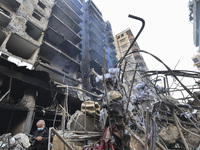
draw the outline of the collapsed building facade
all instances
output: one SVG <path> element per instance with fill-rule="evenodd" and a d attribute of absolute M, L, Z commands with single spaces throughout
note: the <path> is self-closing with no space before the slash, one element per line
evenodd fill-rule
<path fill-rule="evenodd" d="M 0 119 L 4 121 L 0 126 L 0 134 L 9 133 L 15 134 L 20 132 L 29 133 L 35 130 L 35 123 L 40 119 L 45 119 L 47 127 L 53 126 L 59 128 L 62 124 L 62 114 L 58 113 L 55 118 L 55 112 L 60 110 L 57 109 L 58 104 L 64 105 L 66 89 L 56 85 L 61 82 L 64 85 L 85 89 L 101 93 L 101 89 L 97 89 L 94 83 L 94 77 L 91 71 L 93 67 L 95 72 L 101 74 L 101 69 L 104 65 L 103 56 L 103 48 L 105 52 L 106 64 L 106 69 L 113 67 L 117 61 L 111 26 L 109 22 L 105 22 L 102 18 L 102 14 L 91 0 L 87 1 L 81 0 L 16 0 L 0 0 L 0 90 Z M 81 102 L 76 91 L 69 89 L 68 104 L 69 113 L 73 113 L 77 110 L 81 108 Z"/>

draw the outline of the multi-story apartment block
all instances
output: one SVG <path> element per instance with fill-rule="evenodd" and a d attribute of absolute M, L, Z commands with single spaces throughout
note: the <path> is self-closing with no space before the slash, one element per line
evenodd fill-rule
<path fill-rule="evenodd" d="M 189 1 L 189 3 L 190 17 L 190 21 L 194 22 L 193 23 L 193 41 L 195 46 L 198 47 L 198 51 L 200 52 L 200 45 L 199 47 L 200 41 L 200 37 L 199 39 L 200 35 L 200 0 L 193 0 Z M 198 55 L 192 57 L 192 59 L 194 63 L 194 64 L 199 70 L 200 66 L 200 63 L 199 54 L 196 54 Z"/>
<path fill-rule="evenodd" d="M 138 64 L 138 69 L 143 70 L 147 70 L 147 67 L 144 60 L 142 56 L 139 52 L 135 52 L 135 53 L 128 55 L 123 62 L 121 67 L 123 71 L 123 69 L 126 62 L 126 70 L 125 68 L 126 75 L 125 73 L 127 81 L 131 82 L 136 63 Z M 134 37 L 130 29 L 129 28 L 121 32 L 114 36 L 114 42 L 116 47 L 117 55 L 118 60 L 120 60 L 120 58 L 124 56 L 134 39 Z M 136 42 L 131 49 L 130 52 L 137 49 L 139 50 L 140 49 L 139 46 Z M 135 79 L 135 83 L 141 82 L 141 78 L 137 75 Z"/>
<path fill-rule="evenodd" d="M 63 85 L 76 87 L 86 89 L 92 91 L 94 86 L 91 75 L 92 67 L 97 73 L 102 74 L 101 69 L 104 65 L 103 60 L 103 48 L 106 52 L 106 68 L 113 67 L 116 61 L 115 52 L 115 48 L 113 44 L 112 31 L 110 24 L 102 19 L 102 14 L 91 0 L 86 1 L 82 0 L 0 0 L 0 119 L 5 121 L 0 126 L 0 134 L 10 132 L 13 134 L 21 132 L 29 133 L 30 131 L 35 129 L 35 124 L 38 119 L 45 119 L 47 126 L 61 126 L 62 115 L 58 114 L 55 120 L 55 114 L 58 104 L 63 105 L 66 98 L 66 93 L 68 93 L 68 101 L 67 106 L 70 114 L 81 108 L 81 102 L 76 91 L 70 89 L 66 92 L 66 87 L 58 87 L 58 83 Z"/>
<path fill-rule="evenodd" d="M 102 69 L 104 66 L 104 54 L 103 50 L 105 50 L 106 64 L 106 68 L 112 68 L 117 61 L 116 56 L 115 48 L 113 42 L 114 41 L 111 26 L 109 22 L 104 22 L 102 14 L 92 0 L 88 0 L 84 5 L 84 18 L 85 22 L 83 24 L 83 35 L 87 35 L 83 40 L 83 57 L 82 55 L 83 61 L 83 67 L 83 74 L 84 74 L 83 78 L 85 82 L 83 83 L 86 88 L 88 89 L 92 89 L 92 88 L 97 86 L 97 85 L 101 87 L 100 85 L 95 83 L 94 79 L 94 75 L 89 71 L 93 68 L 96 73 L 101 74 L 102 74 Z"/>

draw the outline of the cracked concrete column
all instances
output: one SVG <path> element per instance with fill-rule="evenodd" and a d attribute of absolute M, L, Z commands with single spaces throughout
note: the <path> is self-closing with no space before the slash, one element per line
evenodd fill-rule
<path fill-rule="evenodd" d="M 23 98 L 22 99 L 19 105 L 27 107 L 29 110 L 29 112 L 27 114 L 26 120 L 24 121 L 22 131 L 24 133 L 30 133 L 32 126 L 32 125 L 34 118 L 35 112 L 34 114 L 35 102 L 36 91 L 34 89 L 28 88 L 26 89 L 25 89 Z"/>

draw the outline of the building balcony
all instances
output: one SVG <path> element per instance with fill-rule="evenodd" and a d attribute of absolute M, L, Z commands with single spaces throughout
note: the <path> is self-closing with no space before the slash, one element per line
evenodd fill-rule
<path fill-rule="evenodd" d="M 98 74 L 102 74 L 102 70 L 103 66 L 98 62 L 95 60 L 91 60 L 90 63 L 90 68 L 94 68 L 94 71 L 98 73 Z"/>
<path fill-rule="evenodd" d="M 35 40 L 38 41 L 40 40 L 41 36 L 43 36 L 43 30 L 36 25 L 30 21 L 27 21 L 26 26 L 26 30 L 25 30 L 28 35 Z"/>
<path fill-rule="evenodd" d="M 9 9 L 13 11 L 16 11 L 19 6 L 20 6 L 23 1 L 24 0 L 0 0 L 0 4 L 2 4 L 8 8 Z"/>
<path fill-rule="evenodd" d="M 0 21 L 1 19 L 0 24 L 1 27 L 6 27 L 9 23 L 11 19 L 11 17 L 2 11 L 0 11 Z M 1 8 L 0 7 L 0 9 L 1 9 Z"/>
<path fill-rule="evenodd" d="M 106 39 L 105 38 L 105 34 L 104 34 L 99 30 L 97 26 L 96 26 L 92 23 L 89 24 L 90 31 L 92 31 L 102 40 Z"/>
<path fill-rule="evenodd" d="M 90 32 L 89 33 L 90 40 L 96 41 L 96 42 L 100 47 L 104 47 L 106 44 L 103 39 L 100 39 L 100 37 L 92 31 Z"/>
<path fill-rule="evenodd" d="M 34 64 L 37 57 L 37 56 L 39 49 L 40 44 L 33 43 L 17 34 L 14 33 L 9 35 L 8 36 L 4 35 L 5 36 L 3 40 L 2 47 L 3 47 L 7 50 L 0 50 L 1 56 L 2 57 L 10 62 L 14 63 L 19 66 L 24 66 L 28 69 L 32 69 L 33 65 Z"/>
<path fill-rule="evenodd" d="M 66 1 L 69 5 L 69 3 L 74 3 L 75 6 L 76 5 L 80 10 L 83 6 L 83 3 L 81 1 L 77 0 L 65 0 L 65 3 Z M 74 5 L 72 4 L 72 6 Z M 70 5 L 70 6 L 71 6 L 71 5 Z"/>
<path fill-rule="evenodd" d="M 0 36 L 1 34 L 0 39 L 0 45 L 2 45 L 2 44 L 6 38 L 6 35 L 4 31 L 2 31 L 4 30 L 0 28 Z"/>
<path fill-rule="evenodd" d="M 90 14 L 89 21 L 90 19 L 89 23 L 92 23 L 96 25 L 99 30 L 103 33 L 105 33 L 105 29 L 103 27 L 103 23 L 102 23 L 96 18 L 95 18 L 91 15 Z"/>
<path fill-rule="evenodd" d="M 95 60 L 100 64 L 103 66 L 104 65 L 104 61 L 102 60 L 104 60 L 102 55 L 101 55 L 96 51 L 93 49 L 92 49 L 88 52 L 90 52 L 90 60 Z"/>
<path fill-rule="evenodd" d="M 8 51 L 9 52 L 16 56 L 21 57 L 24 59 L 31 59 L 32 55 L 36 52 L 39 47 L 39 45 L 36 45 L 32 43 L 26 39 L 25 39 L 22 37 L 16 34 L 11 34 L 11 35 L 6 44 L 6 48 Z"/>
<path fill-rule="evenodd" d="M 58 2 L 57 0 L 57 4 L 55 5 L 58 5 L 67 15 L 68 13 L 69 18 L 70 17 L 78 24 L 82 22 L 82 20 L 78 14 L 65 2 L 59 0 Z"/>
<path fill-rule="evenodd" d="M 113 36 L 110 36 L 109 34 L 108 39 L 109 44 L 110 43 L 114 42 L 114 40 Z"/>
<path fill-rule="evenodd" d="M 63 8 L 61 8 L 57 5 L 56 4 L 53 8 L 52 13 L 53 14 L 61 20 L 63 20 L 61 21 L 75 32 L 75 33 L 79 33 L 81 30 L 82 29 L 70 16 L 61 9 Z"/>
<path fill-rule="evenodd" d="M 78 0 L 64 0 L 64 2 L 70 6 L 72 10 L 73 9 L 79 16 L 83 14 L 82 10 L 81 12 L 82 5 L 81 4 L 76 1 Z M 77 6 L 77 4 L 78 4 L 78 5 Z"/>
<path fill-rule="evenodd" d="M 52 28 L 51 27 L 47 29 L 45 33 L 45 39 L 50 42 L 57 47 L 63 51 L 61 52 L 63 52 L 72 57 L 74 57 L 81 53 L 82 51 L 79 47 L 75 45 L 71 42 L 63 37 L 62 35 L 57 32 Z"/>
<path fill-rule="evenodd" d="M 115 43 L 109 43 L 109 47 L 114 50 L 116 48 L 114 44 Z"/>
<path fill-rule="evenodd" d="M 68 74 L 61 70 L 59 70 L 55 67 L 52 67 L 47 64 L 40 62 L 39 61 L 35 67 L 35 70 L 47 72 L 49 75 L 51 79 L 51 80 L 61 83 L 66 84 L 70 86 L 76 86 L 80 83 L 76 78 L 71 75 Z"/>
<path fill-rule="evenodd" d="M 48 63 L 49 61 L 51 65 L 61 69 L 66 67 L 67 66 L 76 67 L 74 68 L 80 67 L 80 63 L 79 63 L 71 57 L 63 52 L 59 49 L 51 44 L 45 41 L 44 41 L 41 47 L 39 55 L 40 57 L 45 59 L 45 61 L 46 59 Z"/>
<path fill-rule="evenodd" d="M 114 58 L 117 54 L 116 50 L 112 49 L 110 53 Z"/>
<path fill-rule="evenodd" d="M 95 4 L 91 1 L 93 0 L 89 0 L 88 2 L 89 8 L 91 8 L 96 15 L 102 20 L 104 20 L 102 18 L 102 14 Z"/>
<path fill-rule="evenodd" d="M 51 27 L 59 33 L 61 34 L 59 35 L 63 35 L 63 38 L 65 38 L 72 42 L 73 44 L 77 44 L 83 39 L 71 29 L 57 17 L 54 15 L 52 15 L 49 21 L 49 25 L 47 25 Z"/>
<path fill-rule="evenodd" d="M 91 39 L 89 42 L 89 46 L 91 50 L 92 49 L 99 53 L 102 57 L 103 55 L 103 47 L 100 47 L 95 41 Z"/>

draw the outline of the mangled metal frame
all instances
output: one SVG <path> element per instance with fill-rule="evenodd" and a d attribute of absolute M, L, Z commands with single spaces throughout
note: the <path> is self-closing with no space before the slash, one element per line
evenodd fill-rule
<path fill-rule="evenodd" d="M 185 77 L 194 78 L 195 81 L 200 78 L 199 74 L 198 72 L 178 70 L 171 70 L 164 62 L 154 55 L 144 50 L 134 50 L 129 53 L 130 50 L 136 41 L 138 37 L 142 31 L 145 25 L 145 21 L 141 18 L 135 16 L 129 15 L 129 17 L 138 20 L 142 22 L 142 26 L 136 37 L 128 49 L 125 54 L 116 65 L 116 67 L 119 66 L 128 55 L 138 52 L 142 52 L 150 55 L 160 62 L 166 67 L 167 71 L 148 71 L 136 70 L 146 78 L 148 82 L 145 83 L 154 93 L 157 98 L 157 101 L 152 102 L 153 107 L 151 111 L 150 120 L 150 125 L 148 122 L 148 117 L 145 120 L 145 116 L 141 116 L 146 123 L 143 130 L 144 134 L 146 131 L 145 138 L 145 144 L 138 138 L 136 138 L 147 150 L 150 145 L 150 149 L 155 149 L 155 143 L 162 149 L 168 149 L 168 145 L 157 133 L 159 132 L 160 124 L 157 123 L 161 119 L 167 122 L 167 124 L 170 119 L 170 122 L 175 124 L 178 129 L 182 142 L 178 142 L 179 147 L 181 143 L 183 144 L 182 148 L 189 149 L 189 145 L 186 140 L 182 132 L 186 132 L 198 137 L 200 136 L 199 133 L 195 133 L 184 128 L 182 124 L 187 125 L 193 126 L 200 133 L 199 123 L 200 124 L 196 117 L 188 110 L 200 110 L 199 106 L 194 106 L 187 104 L 188 100 L 192 100 L 197 102 L 199 104 L 200 100 L 198 95 L 193 92 L 195 89 L 199 91 L 199 87 L 193 88 L 195 87 L 189 88 L 184 85 L 181 81 L 177 76 L 182 76 L 182 78 L 187 78 Z M 165 74 L 165 84 L 167 84 L 168 91 L 164 94 L 158 93 L 156 86 L 156 81 L 154 84 L 150 79 L 151 76 L 156 75 L 156 79 L 161 74 Z M 179 100 L 173 99 L 176 101 L 181 100 L 185 100 L 185 103 L 176 104 L 167 97 L 170 93 L 176 91 L 183 91 L 187 92 L 189 96 L 180 98 Z M 172 76 L 178 83 L 183 89 L 175 89 L 170 91 L 168 80 L 168 76 Z M 160 110 L 162 106 L 166 107 L 167 109 L 166 113 L 169 113 L 165 119 L 161 118 L 159 113 L 163 114 Z M 133 133 L 131 129 L 126 126 L 126 128 L 133 137 L 137 137 L 137 135 Z M 192 148 L 196 148 L 200 145 L 198 141 L 194 147 Z M 151 144 L 147 145 L 147 139 L 151 140 Z M 181 120 L 181 117 L 185 117 L 186 121 Z M 127 110 L 128 112 L 129 99 L 128 97 Z M 126 62 L 123 71 L 123 75 L 125 72 Z M 129 95 L 131 95 L 132 88 L 129 91 Z M 151 131 L 148 135 L 148 130 L 149 128 Z M 147 110 L 145 115 L 149 116 L 148 115 Z M 189 111 L 189 115 L 185 113 Z M 176 144 L 173 145 L 177 146 Z M 190 147 L 191 149 L 191 144 Z"/>

